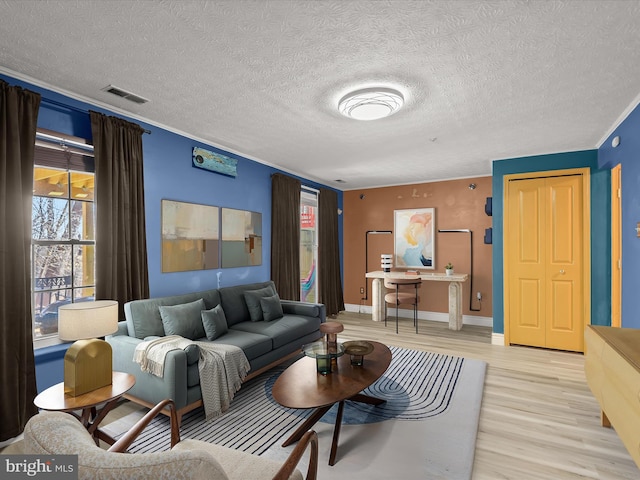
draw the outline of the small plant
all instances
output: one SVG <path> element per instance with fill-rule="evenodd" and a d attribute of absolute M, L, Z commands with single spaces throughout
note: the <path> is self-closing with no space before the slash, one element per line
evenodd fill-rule
<path fill-rule="evenodd" d="M 446 270 L 452 270 L 454 267 L 452 263 L 447 263 L 445 267 Z"/>

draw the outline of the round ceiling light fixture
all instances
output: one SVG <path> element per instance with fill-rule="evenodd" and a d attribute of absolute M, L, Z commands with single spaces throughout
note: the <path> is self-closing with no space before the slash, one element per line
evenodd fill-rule
<path fill-rule="evenodd" d="M 403 96 L 399 91 L 389 88 L 375 87 L 357 90 L 346 95 L 339 101 L 338 108 L 341 114 L 347 117 L 364 121 L 380 119 L 391 115 L 395 113 L 403 106 L 404 100 Z"/>

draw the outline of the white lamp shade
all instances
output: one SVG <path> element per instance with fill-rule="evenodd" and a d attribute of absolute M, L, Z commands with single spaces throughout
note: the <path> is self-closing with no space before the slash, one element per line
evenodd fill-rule
<path fill-rule="evenodd" d="M 60 340 L 70 341 L 75 340 L 96 338 L 111 334 L 117 331 L 118 317 L 118 302 L 111 300 L 100 300 L 93 302 L 81 302 L 64 305 L 59 307 L 58 314 L 58 332 Z"/>

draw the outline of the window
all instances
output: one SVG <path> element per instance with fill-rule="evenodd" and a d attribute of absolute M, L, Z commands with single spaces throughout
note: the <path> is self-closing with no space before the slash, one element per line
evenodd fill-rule
<path fill-rule="evenodd" d="M 58 328 L 58 308 L 66 303 L 95 300 L 95 220 L 94 195 L 94 165 L 92 155 L 92 147 L 82 140 L 39 130 L 36 143 L 32 207 L 32 291 L 35 339 L 57 334 Z"/>
<path fill-rule="evenodd" d="M 318 206 L 317 191 L 303 186 L 301 194 L 300 217 L 300 268 L 301 272 L 300 281 L 301 285 L 300 294 L 301 301 L 314 302 L 318 302 L 317 287 L 317 263 L 318 247 L 317 212 Z"/>

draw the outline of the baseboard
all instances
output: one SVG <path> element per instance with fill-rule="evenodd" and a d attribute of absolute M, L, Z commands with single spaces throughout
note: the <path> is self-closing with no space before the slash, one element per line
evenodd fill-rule
<path fill-rule="evenodd" d="M 494 318 L 474 315 L 463 315 L 463 324 L 480 326 L 493 327 L 493 319 Z M 424 320 L 436 321 L 448 323 L 449 321 L 449 313 L 422 311 L 418 311 L 418 318 Z M 372 307 L 367 305 L 345 304 L 345 310 L 348 312 L 368 314 L 372 314 Z M 399 316 L 413 318 L 413 310 L 405 309 L 399 309 Z"/>
<path fill-rule="evenodd" d="M 504 341 L 504 334 L 502 333 L 492 333 L 491 342 L 492 345 L 505 346 Z"/>

